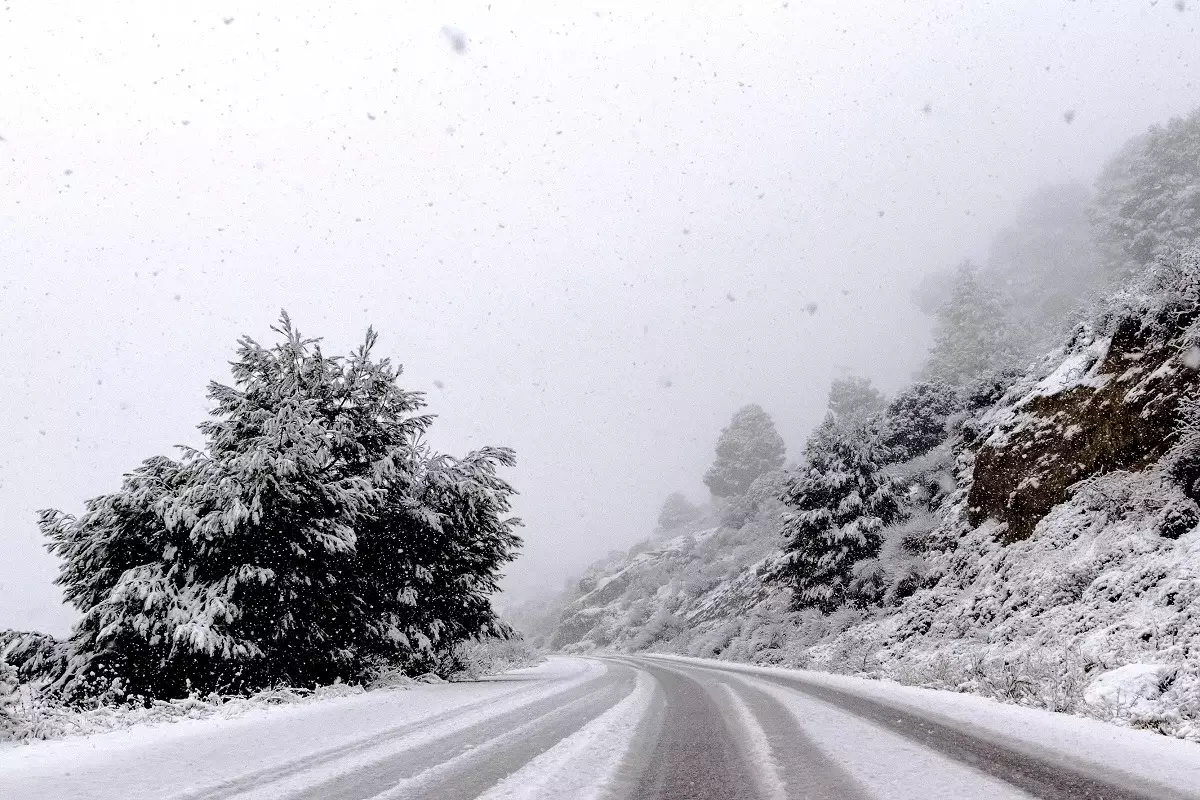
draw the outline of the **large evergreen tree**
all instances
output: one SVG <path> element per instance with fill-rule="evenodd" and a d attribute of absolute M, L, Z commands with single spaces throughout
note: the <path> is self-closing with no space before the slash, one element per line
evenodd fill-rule
<path fill-rule="evenodd" d="M 42 511 L 41 526 L 62 563 L 58 582 L 83 615 L 70 641 L 70 663 L 58 686 L 71 697 L 112 689 L 154 696 L 178 696 L 194 690 L 242 691 L 282 681 L 302 685 L 356 678 L 376 664 L 424 662 L 464 638 L 504 632 L 487 601 L 501 567 L 521 544 L 507 513 L 512 490 L 495 472 L 513 460 L 507 449 L 488 448 L 458 460 L 432 452 L 422 439 L 433 418 L 420 414 L 422 396 L 398 387 L 399 368 L 372 357 L 375 332 L 348 358 L 324 356 L 318 340 L 303 338 L 285 316 L 276 330 L 284 340 L 269 349 L 247 338 L 241 340 L 231 386 L 211 383 L 212 418 L 199 426 L 206 443 L 202 450 L 185 450 L 180 460 L 153 457 L 127 475 L 119 491 L 90 500 L 79 519 L 54 511 Z"/>
<path fill-rule="evenodd" d="M 899 518 L 900 508 L 893 481 L 880 470 L 886 454 L 878 418 L 840 423 L 831 412 L 806 443 L 804 463 L 789 478 L 780 497 L 788 507 L 783 522 L 784 554 L 772 577 L 790 587 L 794 609 L 816 608 L 828 614 L 846 602 L 854 564 L 877 554 L 882 541 L 881 528 Z"/>
<path fill-rule="evenodd" d="M 704 476 L 704 481 L 714 496 L 722 498 L 735 496 L 745 492 L 756 478 L 765 473 L 780 468 L 784 462 L 786 445 L 776 430 L 771 417 L 758 405 L 750 404 L 735 413 L 730 423 L 721 433 L 716 446 L 716 459 Z"/>

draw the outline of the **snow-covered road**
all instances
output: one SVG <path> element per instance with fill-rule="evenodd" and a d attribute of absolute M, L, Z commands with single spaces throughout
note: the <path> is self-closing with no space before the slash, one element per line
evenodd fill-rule
<path fill-rule="evenodd" d="M 586 798 L 761 800 L 891 798 L 1200 798 L 1200 745 L 1087 720 L 997 704 L 986 699 L 830 675 L 676 658 L 623 657 L 600 660 L 561 658 L 493 680 L 373 692 L 299 707 L 268 709 L 233 719 L 198 720 L 0 749 L 0 798 L 251 800 L 294 797 L 315 800 Z"/>

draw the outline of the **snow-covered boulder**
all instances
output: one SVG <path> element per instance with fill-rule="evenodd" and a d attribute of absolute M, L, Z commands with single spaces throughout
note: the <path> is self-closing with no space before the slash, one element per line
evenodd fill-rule
<path fill-rule="evenodd" d="M 1132 663 L 1103 673 L 1089 683 L 1084 692 L 1084 700 L 1091 705 L 1105 707 L 1137 705 L 1141 700 L 1154 700 L 1162 695 L 1166 684 L 1172 680 L 1178 668 L 1170 665 L 1147 663 Z"/>

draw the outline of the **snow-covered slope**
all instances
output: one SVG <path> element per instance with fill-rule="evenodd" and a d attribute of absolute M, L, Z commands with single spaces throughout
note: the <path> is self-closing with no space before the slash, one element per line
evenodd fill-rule
<path fill-rule="evenodd" d="M 889 677 L 906 682 L 976 692 L 1018 703 L 1085 714 L 1200 741 L 1200 437 L 1187 416 L 1197 389 L 1200 257 L 1162 268 L 1157 284 L 1117 298 L 1068 342 L 1012 384 L 998 402 L 957 421 L 947 442 L 924 457 L 890 468 L 915 498 L 933 482 L 943 491 L 928 511 L 915 502 L 893 536 L 920 543 L 907 590 L 829 614 L 788 611 L 788 595 L 763 577 L 780 548 L 777 506 L 758 504 L 743 525 L 719 524 L 639 549 L 636 555 L 599 564 L 585 579 L 585 590 L 570 598 L 549 644 L 568 650 L 649 650 Z"/>
<path fill-rule="evenodd" d="M 632 652 L 686 639 L 689 632 L 723 626 L 732 616 L 755 613 L 777 592 L 764 584 L 763 573 L 778 549 L 777 528 L 769 518 L 753 520 L 739 528 L 715 526 L 684 533 L 640 547 L 624 560 L 596 564 L 581 581 L 579 593 L 568 601 L 546 645 L 569 652 L 587 652 L 599 649 Z"/>

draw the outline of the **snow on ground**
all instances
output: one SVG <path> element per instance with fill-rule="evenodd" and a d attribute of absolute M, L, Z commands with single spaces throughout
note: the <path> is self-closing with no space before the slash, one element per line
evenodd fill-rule
<path fill-rule="evenodd" d="M 1089 719 L 1007 704 L 974 695 L 902 685 L 891 681 L 873 680 L 812 671 L 756 666 L 680 656 L 657 656 L 663 659 L 733 671 L 752 677 L 758 675 L 777 675 L 802 678 L 807 681 L 861 696 L 906 707 L 923 714 L 934 714 L 953 723 L 982 731 L 1011 743 L 1017 743 L 1041 755 L 1056 754 L 1068 761 L 1085 755 L 1096 763 L 1119 769 L 1144 780 L 1178 786 L 1200 786 L 1200 747 L 1193 743 Z M 776 687 L 772 692 L 790 696 L 793 710 L 806 703 L 814 703 L 785 690 L 781 692 Z M 798 717 L 808 730 L 820 715 L 798 713 Z M 867 745 L 855 739 L 845 744 L 852 751 Z M 756 687 L 766 691 L 770 685 L 756 681 Z M 827 706 L 819 704 L 822 716 L 830 713 Z"/>
<path fill-rule="evenodd" d="M 1015 797 L 1029 797 L 1003 781 L 981 774 L 969 766 L 950 759 L 914 741 L 866 722 L 849 713 L 835 710 L 824 704 L 766 681 L 750 679 L 746 682 L 781 703 L 802 726 L 806 735 L 836 764 L 847 770 L 872 796 L 892 800 L 957 800 L 962 797 L 964 787 L 970 787 L 972 800 L 1011 800 Z"/>
<path fill-rule="evenodd" d="M 1161 685 L 1170 678 L 1175 669 L 1167 665 L 1134 663 L 1126 665 L 1102 674 L 1090 683 L 1084 693 L 1085 701 L 1097 705 L 1135 703 L 1141 700 L 1152 700 L 1161 695 Z"/>
<path fill-rule="evenodd" d="M 752 774 L 756 782 L 759 795 L 766 800 L 788 800 L 787 788 L 780 777 L 779 765 L 766 734 L 743 697 L 736 692 L 729 684 L 722 684 L 729 714 L 740 732 L 744 751 L 752 766 Z"/>
<path fill-rule="evenodd" d="M 258 709 L 232 719 L 217 717 L 130 728 L 55 741 L 33 741 L 0 749 L 0 797 L 57 800 L 134 800 L 170 796 L 278 765 L 314 757 L 319 753 L 416 723 L 431 722 L 448 712 L 467 711 L 458 720 L 461 724 L 572 688 L 604 672 L 602 664 L 574 659 L 552 659 L 543 664 L 487 680 L 380 690 L 303 705 Z"/>
<path fill-rule="evenodd" d="M 627 756 L 637 728 L 655 701 L 655 684 L 648 672 L 639 672 L 637 686 L 630 695 L 587 725 L 535 759 L 484 794 L 479 800 L 559 800 L 564 797 L 579 800 L 597 800 L 606 796 Z"/>
<path fill-rule="evenodd" d="M 1190 501 L 1158 468 L 1139 473 L 1112 473 L 1089 480 L 1046 516 L 1028 539 L 1005 545 L 997 541 L 991 521 L 973 529 L 962 518 L 965 488 L 935 533 L 955 546 L 925 556 L 930 581 L 898 605 L 862 610 L 846 608 L 826 617 L 815 612 L 788 613 L 786 594 L 778 587 L 763 587 L 761 573 L 769 562 L 775 542 L 750 525 L 690 551 L 664 549 L 634 569 L 620 564 L 627 587 L 603 601 L 579 600 L 567 607 L 558 633 L 569 652 L 635 652 L 644 650 L 889 678 L 905 683 L 979 694 L 1017 704 L 1083 715 L 1200 742 L 1200 527 L 1164 536 L 1164 518 Z"/>

